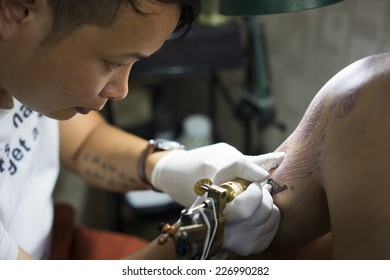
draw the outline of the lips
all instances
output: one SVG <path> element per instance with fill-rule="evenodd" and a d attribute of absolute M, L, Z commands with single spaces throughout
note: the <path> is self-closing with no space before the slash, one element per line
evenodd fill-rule
<path fill-rule="evenodd" d="M 89 113 L 91 110 L 92 109 L 89 109 L 81 107 L 76 107 L 75 109 L 78 113 L 83 114 L 84 114 L 84 115 Z"/>

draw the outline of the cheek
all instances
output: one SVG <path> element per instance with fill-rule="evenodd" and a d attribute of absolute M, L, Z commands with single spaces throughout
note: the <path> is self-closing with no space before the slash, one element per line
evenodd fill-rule
<path fill-rule="evenodd" d="M 30 88 L 24 91 L 34 91 L 34 96 L 39 96 L 41 104 L 43 102 L 52 104 L 58 108 L 63 108 L 77 106 L 87 106 L 86 102 L 94 100 L 107 83 L 107 73 L 104 72 L 100 63 L 89 59 L 85 59 L 72 56 L 67 56 L 65 52 L 60 49 L 57 53 L 52 50 L 42 50 L 34 56 L 34 60 L 28 65 L 30 75 L 26 78 L 30 79 L 25 84 L 29 84 Z"/>
<path fill-rule="evenodd" d="M 73 75 L 72 79 L 68 79 L 67 83 L 64 87 L 68 92 L 67 94 L 78 100 L 88 100 L 93 99 L 100 94 L 100 92 L 104 89 L 107 84 L 106 79 L 100 77 L 91 71 L 89 73 L 85 71 L 83 72 L 79 72 L 78 75 Z"/>

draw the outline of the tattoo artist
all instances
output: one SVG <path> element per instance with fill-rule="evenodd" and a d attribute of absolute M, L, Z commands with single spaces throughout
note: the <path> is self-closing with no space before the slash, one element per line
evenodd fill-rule
<path fill-rule="evenodd" d="M 270 154 L 259 156 L 246 156 L 230 145 L 222 143 L 188 151 L 176 149 L 172 143 L 151 142 L 109 125 L 98 113 L 108 100 L 121 100 L 128 94 L 128 80 L 132 64 L 155 53 L 175 29 L 182 28 L 186 33 L 199 13 L 199 0 L 105 0 L 0 0 L 0 259 L 43 259 L 51 257 L 54 213 L 52 195 L 59 170 L 59 163 L 81 176 L 88 184 L 108 191 L 125 192 L 136 189 L 147 189 L 154 188 L 167 193 L 184 206 L 188 206 L 194 201 L 193 184 L 201 178 L 209 178 L 216 184 L 240 177 L 252 182 L 263 182 L 269 177 L 268 170 L 279 165 L 283 158 L 283 153 Z M 229 215 L 227 225 L 235 235 L 227 236 L 223 247 L 244 255 L 262 251 L 269 245 L 278 227 L 280 215 L 269 193 L 254 183 L 228 206 Z M 137 258 L 161 258 L 158 247 L 153 248 Z M 92 237 L 71 244 L 80 244 L 78 250 L 86 254 L 90 249 L 85 241 L 92 242 Z M 107 247 L 115 243 L 106 240 Z M 90 258 L 98 258 L 91 253 Z"/>

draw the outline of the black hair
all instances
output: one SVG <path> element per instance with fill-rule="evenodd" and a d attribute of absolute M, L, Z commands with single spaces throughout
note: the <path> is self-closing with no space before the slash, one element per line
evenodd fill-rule
<path fill-rule="evenodd" d="M 99 26 L 108 26 L 113 23 L 114 20 L 121 5 L 128 3 L 132 5 L 135 10 L 139 13 L 148 16 L 140 8 L 140 0 L 47 0 L 53 15 L 53 23 L 50 32 L 43 41 L 42 44 L 47 45 L 52 45 L 57 43 L 77 29 L 79 27 L 85 24 L 95 24 Z M 182 34 L 178 37 L 183 37 L 187 34 L 200 12 L 200 0 L 149 0 L 153 1 L 166 3 L 177 4 L 181 7 L 181 14 L 175 31 Z"/>

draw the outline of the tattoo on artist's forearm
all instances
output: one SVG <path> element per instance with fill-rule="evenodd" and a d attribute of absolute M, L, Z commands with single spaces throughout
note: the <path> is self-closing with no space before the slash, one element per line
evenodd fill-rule
<path fill-rule="evenodd" d="M 97 155 L 86 154 L 83 159 L 85 164 L 85 168 L 83 170 L 83 174 L 88 177 L 92 180 L 110 187 L 114 190 L 120 191 L 128 189 L 129 185 L 133 184 L 137 181 L 131 177 L 126 175 L 125 172 L 120 171 L 114 164 L 106 162 Z"/>

